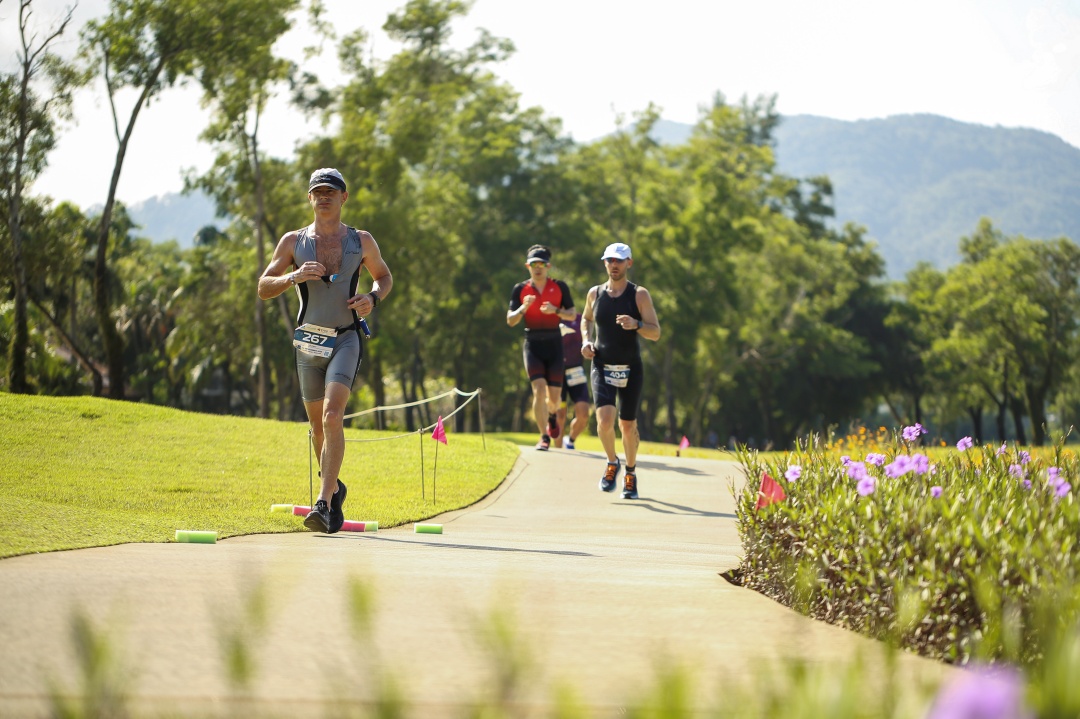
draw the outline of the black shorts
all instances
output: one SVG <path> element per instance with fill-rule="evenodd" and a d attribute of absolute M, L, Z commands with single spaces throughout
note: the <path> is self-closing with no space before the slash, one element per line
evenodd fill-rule
<path fill-rule="evenodd" d="M 564 358 L 562 340 L 557 334 L 554 338 L 532 339 L 526 336 L 523 346 L 523 357 L 526 370 L 530 382 L 540 379 L 545 379 L 549 387 L 562 387 L 564 378 Z"/>
<path fill-rule="evenodd" d="M 584 375 L 584 368 L 581 364 L 574 367 L 565 367 L 564 382 L 562 389 L 562 400 L 574 404 L 582 402 L 589 403 L 590 399 L 589 394 L 589 379 L 587 375 Z M 584 381 L 578 384 L 572 385 L 570 384 L 572 372 L 580 367 Z"/>
<path fill-rule="evenodd" d="M 640 358 L 629 365 L 629 369 L 625 376 L 626 386 L 622 387 L 616 387 L 604 381 L 604 373 L 605 365 L 597 360 L 593 361 L 591 374 L 593 397 L 597 408 L 604 406 L 614 406 L 618 403 L 619 411 L 619 419 L 626 421 L 635 421 L 639 405 L 644 382 L 643 365 Z"/>

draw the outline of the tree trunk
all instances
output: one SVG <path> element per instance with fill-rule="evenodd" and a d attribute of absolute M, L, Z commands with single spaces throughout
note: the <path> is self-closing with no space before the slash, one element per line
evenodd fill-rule
<path fill-rule="evenodd" d="M 1046 426 L 1047 422 L 1045 410 L 1045 394 L 1035 387 L 1029 387 L 1027 390 L 1027 409 L 1032 425 L 1032 444 L 1035 446 L 1042 446 L 1046 444 Z"/>
<path fill-rule="evenodd" d="M 981 407 L 968 407 L 967 409 L 973 425 L 973 438 L 976 445 L 981 446 L 983 439 L 982 423 L 983 411 Z"/>
<path fill-rule="evenodd" d="M 1027 443 L 1025 430 L 1023 424 L 1023 419 L 1025 412 L 1022 400 L 1014 396 L 1010 396 L 1009 401 L 1009 407 L 1012 412 L 1016 436 L 1016 440 L 1019 445 L 1026 445 Z"/>
<path fill-rule="evenodd" d="M 19 394 L 28 393 L 29 389 L 26 376 L 26 356 L 28 344 L 28 322 L 25 266 L 21 255 L 20 242 L 16 239 L 18 231 L 17 223 L 10 223 L 14 250 L 15 300 L 15 324 L 9 352 L 9 363 L 8 384 L 10 392 Z"/>
<path fill-rule="evenodd" d="M 373 393 L 376 408 L 386 405 L 386 399 L 383 372 L 381 358 L 378 353 L 372 353 L 371 370 L 371 386 Z M 384 413 L 380 411 L 375 413 L 375 418 L 376 428 L 381 430 L 386 428 L 386 419 Z"/>
<path fill-rule="evenodd" d="M 676 399 L 673 384 L 672 370 L 674 349 L 672 342 L 668 342 L 665 349 L 663 371 L 663 383 L 665 390 L 665 404 L 667 412 L 667 430 L 666 435 L 677 439 L 678 435 L 678 424 L 676 414 Z"/>
<path fill-rule="evenodd" d="M 114 208 L 116 193 L 127 147 L 137 118 L 151 91 L 155 86 L 166 61 L 163 57 L 148 78 L 134 107 L 124 134 L 120 136 L 116 125 L 118 145 L 113 171 L 98 233 L 94 273 L 94 294 L 95 308 L 105 353 L 109 378 L 109 398 L 123 399 L 126 380 L 124 362 L 124 343 L 111 316 L 111 300 L 109 296 L 107 257 L 112 212 Z M 111 100 L 113 91 L 110 85 L 109 90 Z M 117 119 L 114 112 L 114 124 Z"/>
<path fill-rule="evenodd" d="M 256 281 L 267 263 L 263 227 L 264 229 L 265 204 L 260 162 L 259 162 L 257 138 L 259 113 L 256 109 L 255 128 L 250 137 L 251 143 L 251 161 L 253 172 L 256 204 L 255 233 L 257 272 Z M 259 417 L 269 418 L 269 397 L 267 355 L 267 332 L 264 302 L 256 296 L 256 319 L 258 344 L 257 351 L 259 358 L 257 384 L 257 391 L 259 406 Z"/>

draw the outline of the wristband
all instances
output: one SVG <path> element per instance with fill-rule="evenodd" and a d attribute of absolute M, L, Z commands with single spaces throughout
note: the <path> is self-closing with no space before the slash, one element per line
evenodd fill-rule
<path fill-rule="evenodd" d="M 297 284 L 296 280 L 295 273 L 289 273 L 289 278 L 291 285 L 295 286 Z"/>
<path fill-rule="evenodd" d="M 637 329 L 639 330 L 642 328 L 644 323 L 640 319 L 638 320 Z"/>
<path fill-rule="evenodd" d="M 373 310 L 378 304 L 380 299 L 378 295 L 373 291 L 368 293 L 372 300 L 372 304 Z"/>

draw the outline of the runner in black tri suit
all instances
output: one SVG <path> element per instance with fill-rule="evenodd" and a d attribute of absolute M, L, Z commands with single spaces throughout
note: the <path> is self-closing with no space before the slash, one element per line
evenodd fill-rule
<path fill-rule="evenodd" d="M 644 379 L 637 336 L 654 341 L 659 339 L 661 330 L 651 297 L 646 289 L 628 281 L 628 271 L 633 265 L 630 246 L 622 243 L 613 243 L 606 248 L 602 256 L 609 278 L 606 283 L 590 289 L 583 314 L 582 331 L 583 338 L 582 353 L 585 359 L 593 359 L 591 377 L 599 435 L 609 462 L 600 483 L 600 489 L 607 492 L 614 491 L 621 465 L 615 450 L 615 418 L 617 400 L 620 431 L 626 458 L 626 469 L 622 494 L 623 499 L 637 499 L 636 460 L 639 438 L 636 417 Z M 590 340 L 595 326 L 596 341 Z"/>
<path fill-rule="evenodd" d="M 530 280 L 519 283 L 513 288 L 507 314 L 507 324 L 514 327 L 524 319 L 526 327 L 523 348 L 524 365 L 533 391 L 533 407 L 534 417 L 541 436 L 535 448 L 547 451 L 552 437 L 557 437 L 559 433 L 556 415 L 561 400 L 560 395 L 564 377 L 563 346 L 559 327 L 561 319 L 573 319 L 577 314 L 567 285 L 562 281 L 548 278 L 552 251 L 541 245 L 534 245 L 528 250 L 526 262 L 530 272 Z"/>
<path fill-rule="evenodd" d="M 348 488 L 338 477 L 344 454 L 343 418 L 363 353 L 363 342 L 357 331 L 358 322 L 392 291 L 393 278 L 372 235 L 341 223 L 341 210 L 348 196 L 345 180 L 335 168 L 316 169 L 309 181 L 308 199 L 315 217 L 312 225 L 284 234 L 258 284 L 259 297 L 267 301 L 294 287 L 300 297 L 300 309 L 293 341 L 302 396 L 312 431 L 312 437 L 321 472 L 320 495 L 305 520 L 305 526 L 314 531 L 333 533 L 339 531 L 344 521 L 343 505 Z M 360 272 L 366 267 L 373 281 L 369 293 L 357 294 Z"/>

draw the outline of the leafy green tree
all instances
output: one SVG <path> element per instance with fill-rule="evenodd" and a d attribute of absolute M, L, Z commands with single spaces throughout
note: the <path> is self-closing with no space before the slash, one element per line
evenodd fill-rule
<path fill-rule="evenodd" d="M 107 274 L 107 256 L 109 233 L 116 192 L 128 145 L 141 109 L 163 91 L 196 76 L 206 88 L 232 68 L 243 64 L 266 45 L 266 36 L 252 29 L 279 33 L 272 19 L 279 0 L 231 0 L 210 4 L 193 0 L 112 0 L 107 17 L 88 23 L 83 30 L 83 52 L 89 63 L 98 69 L 104 78 L 112 112 L 117 151 L 98 236 L 95 270 L 95 305 L 110 376 L 110 397 L 123 399 L 125 381 L 124 342 L 112 313 Z M 119 93 L 128 88 L 135 90 L 136 98 L 122 130 L 116 101 Z"/>
<path fill-rule="evenodd" d="M 274 56 L 272 44 L 292 25 L 287 17 L 299 7 L 299 0 L 264 0 L 257 26 L 248 28 L 250 55 L 205 76 L 203 104 L 212 110 L 211 122 L 200 136 L 219 148 L 224 161 L 218 164 L 214 179 L 221 179 L 224 168 L 231 168 L 231 182 L 214 186 L 214 195 L 221 200 L 231 195 L 230 209 L 235 216 L 249 218 L 255 237 L 255 276 L 261 273 L 267 262 L 266 238 L 267 222 L 266 194 L 259 141 L 259 130 L 268 102 L 274 95 L 275 88 L 282 85 L 296 71 L 293 63 Z M 267 331 L 265 313 L 266 304 L 255 297 L 256 351 L 259 416 L 268 418 L 270 409 L 269 369 L 267 359 Z"/>
<path fill-rule="evenodd" d="M 73 9 L 69 9 L 56 24 L 40 40 L 31 26 L 32 0 L 19 0 L 19 32 L 20 46 L 16 53 L 18 70 L 0 75 L 0 198 L 4 203 L 15 299 L 13 332 L 8 353 L 8 386 L 11 392 L 23 393 L 29 390 L 26 374 L 26 350 L 28 342 L 26 250 L 24 246 L 23 201 L 24 191 L 45 166 L 47 155 L 56 145 L 56 121 L 69 116 L 71 92 L 82 80 L 72 65 L 59 59 L 49 48 L 64 34 L 71 20 Z"/>

